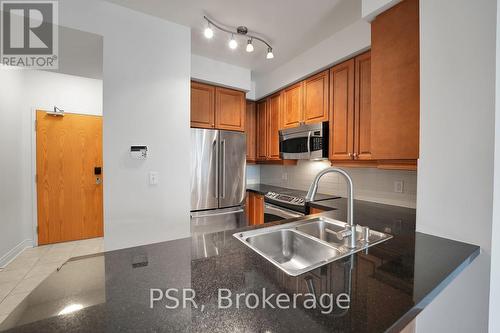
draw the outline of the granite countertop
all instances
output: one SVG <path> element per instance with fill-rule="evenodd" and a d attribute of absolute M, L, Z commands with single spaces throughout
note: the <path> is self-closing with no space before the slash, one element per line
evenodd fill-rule
<path fill-rule="evenodd" d="M 94 256 L 72 259 L 35 289 L 6 320 L 0 329 L 9 329 L 13 332 L 166 332 L 177 331 L 200 332 L 305 332 L 397 332 L 405 326 L 462 270 L 479 254 L 479 247 L 433 236 L 414 232 L 414 227 L 398 228 L 398 217 L 406 218 L 395 210 L 393 216 L 368 219 L 366 225 L 377 230 L 392 226 L 394 238 L 370 248 L 367 253 L 361 252 L 296 277 L 287 275 L 232 236 L 235 230 L 210 234 L 196 240 L 189 238 L 108 252 Z M 236 293 L 256 293 L 263 304 L 263 287 L 267 295 L 283 293 L 290 295 L 309 292 L 306 281 L 313 282 L 316 295 L 348 293 L 351 300 L 349 309 L 334 308 L 331 313 L 323 314 L 320 309 L 305 309 L 299 299 L 297 308 L 283 309 L 258 306 L 255 310 L 245 306 L 244 297 L 236 308 Z M 151 288 L 191 288 L 196 294 L 195 300 L 198 307 L 171 309 L 164 307 L 173 303 L 164 299 L 153 303 L 152 309 L 150 299 Z M 233 307 L 218 310 L 218 290 L 228 289 L 232 293 Z M 294 221 L 288 220 L 236 230 L 241 231 Z M 204 255 L 207 245 L 214 248 L 213 255 Z M 334 218 L 339 210 L 319 214 Z M 72 309 L 78 310 L 68 314 L 60 314 Z M 276 297 L 269 302 L 276 306 Z"/>
<path fill-rule="evenodd" d="M 409 233 L 411 234 L 415 232 L 416 218 L 416 209 L 391 205 L 359 200 L 354 200 L 354 205 L 353 209 L 354 219 L 357 224 L 364 225 L 376 225 L 379 230 L 393 234 Z M 307 203 L 309 207 L 317 208 L 326 211 L 332 211 L 331 216 L 340 221 L 346 221 L 347 215 L 347 198 L 337 198 L 333 199 L 311 202 Z"/>

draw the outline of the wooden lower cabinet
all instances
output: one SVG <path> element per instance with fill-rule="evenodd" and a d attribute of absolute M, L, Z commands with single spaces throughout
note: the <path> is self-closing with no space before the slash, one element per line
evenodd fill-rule
<path fill-rule="evenodd" d="M 316 214 L 321 213 L 326 211 L 324 210 L 319 208 L 311 207 L 310 206 L 309 213 L 310 214 Z"/>
<path fill-rule="evenodd" d="M 246 213 L 248 225 L 257 225 L 264 224 L 264 196 L 247 190 L 246 203 Z"/>

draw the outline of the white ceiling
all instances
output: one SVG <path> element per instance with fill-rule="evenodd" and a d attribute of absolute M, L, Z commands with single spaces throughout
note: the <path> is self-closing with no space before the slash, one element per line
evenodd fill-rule
<path fill-rule="evenodd" d="M 267 72 L 283 64 L 357 19 L 361 17 L 361 0 L 178 0 L 106 0 L 120 5 L 174 22 L 191 27 L 192 45 L 192 53 L 250 69 L 257 73 Z M 242 38 L 237 38 L 239 45 L 238 49 L 233 51 L 227 47 L 228 35 L 216 30 L 213 40 L 207 40 L 203 35 L 203 30 L 206 25 L 203 14 L 222 24 L 234 27 L 240 25 L 248 26 L 249 32 L 262 37 L 268 41 L 273 47 L 275 58 L 268 61 L 265 56 L 267 51 L 265 45 L 255 41 L 255 51 L 250 54 L 245 52 L 246 40 Z"/>

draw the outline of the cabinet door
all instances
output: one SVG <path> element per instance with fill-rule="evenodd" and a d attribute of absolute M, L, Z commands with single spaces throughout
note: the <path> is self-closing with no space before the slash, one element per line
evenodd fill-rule
<path fill-rule="evenodd" d="M 243 92 L 224 88 L 216 87 L 215 96 L 216 100 L 215 109 L 215 120 L 216 128 L 225 130 L 244 131 L 245 113 L 245 93 Z"/>
<path fill-rule="evenodd" d="M 251 101 L 247 101 L 246 106 L 246 120 L 245 124 L 246 130 L 247 154 L 247 162 L 255 162 L 257 158 L 256 155 L 256 107 L 255 102 Z"/>
<path fill-rule="evenodd" d="M 290 128 L 299 126 L 302 121 L 303 123 L 303 82 L 301 82 L 286 88 L 283 91 L 283 98 L 282 121 L 281 128 Z"/>
<path fill-rule="evenodd" d="M 351 59 L 330 69 L 330 160 L 351 160 L 353 155 L 354 123 L 354 59 Z"/>
<path fill-rule="evenodd" d="M 371 64 L 370 51 L 355 58 L 355 114 L 354 119 L 355 123 L 354 130 L 354 155 L 355 159 L 364 160 L 371 160 Z"/>
<path fill-rule="evenodd" d="M 256 155 L 258 161 L 266 160 L 267 156 L 267 102 L 268 101 L 265 100 L 257 102 L 256 107 Z"/>
<path fill-rule="evenodd" d="M 248 225 L 259 225 L 264 223 L 264 196 L 253 192 L 247 191 L 247 208 L 246 206 L 248 221 Z"/>
<path fill-rule="evenodd" d="M 372 121 L 371 125 L 372 151 L 373 158 L 381 160 L 394 159 L 418 159 L 419 155 L 419 25 L 419 0 L 406 0 L 377 16 L 371 25 L 371 103 Z"/>
<path fill-rule="evenodd" d="M 324 71 L 304 81 L 304 123 L 314 123 L 328 121 L 328 103 L 329 73 L 328 71 Z"/>
<path fill-rule="evenodd" d="M 281 102 L 281 94 L 279 93 L 268 98 L 267 105 L 268 105 L 267 112 L 267 127 L 268 131 L 267 138 L 268 143 L 267 154 L 267 160 L 280 160 L 279 151 L 279 138 Z"/>
<path fill-rule="evenodd" d="M 214 128 L 215 124 L 214 113 L 215 101 L 214 103 L 215 93 L 215 87 L 209 85 L 203 84 L 196 82 L 191 82 L 191 127 L 206 128 Z"/>

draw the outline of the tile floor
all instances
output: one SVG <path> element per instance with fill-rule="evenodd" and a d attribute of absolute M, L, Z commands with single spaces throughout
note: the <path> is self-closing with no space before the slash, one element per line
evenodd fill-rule
<path fill-rule="evenodd" d="M 47 277 L 71 257 L 79 256 L 103 252 L 103 238 L 92 239 L 61 243 L 25 249 L 23 252 L 4 268 L 0 270 L 0 324 L 8 316 L 23 299 Z"/>

